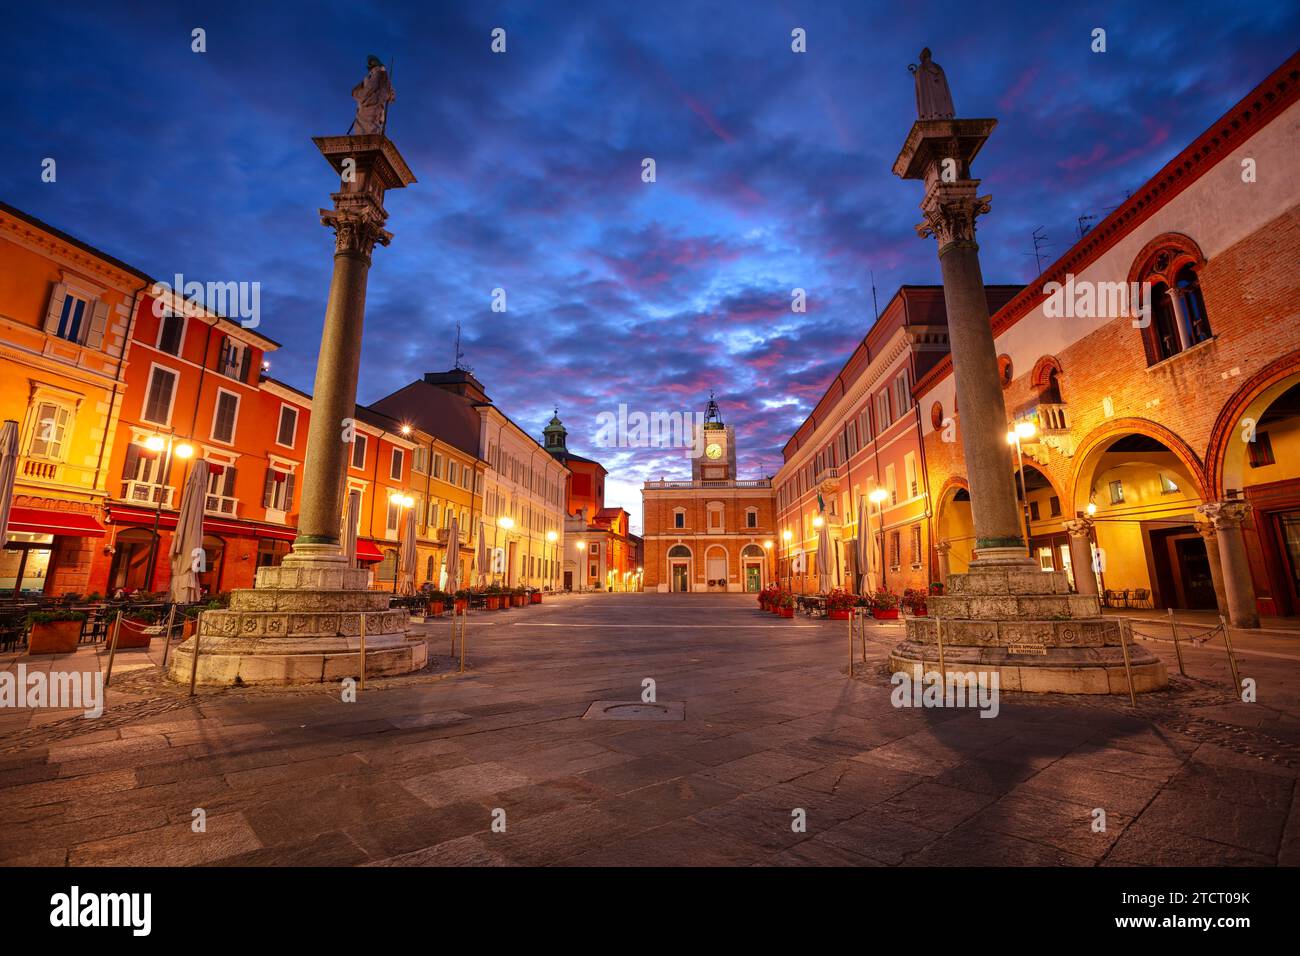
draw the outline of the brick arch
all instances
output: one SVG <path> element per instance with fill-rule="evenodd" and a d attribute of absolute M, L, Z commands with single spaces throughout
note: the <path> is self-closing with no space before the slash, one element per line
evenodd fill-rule
<path fill-rule="evenodd" d="M 1217 501 L 1226 493 L 1224 476 L 1229 445 L 1237 436 L 1241 419 L 1261 394 L 1273 386 L 1300 372 L 1300 350 L 1296 350 L 1273 361 L 1247 379 L 1229 398 L 1222 408 L 1212 429 L 1205 456 L 1205 470 L 1208 488 Z"/>
<path fill-rule="evenodd" d="M 1165 272 L 1172 277 L 1181 267 L 1189 262 L 1199 268 L 1203 267 L 1207 260 L 1197 243 L 1190 237 L 1182 233 L 1174 232 L 1166 232 L 1155 237 L 1144 245 L 1131 264 L 1128 277 L 1129 283 L 1141 281 L 1142 277 L 1155 254 L 1164 247 L 1175 250 L 1175 255 Z"/>
<path fill-rule="evenodd" d="M 1050 383 L 1051 374 L 1055 372 L 1058 376 L 1064 373 L 1060 362 L 1054 355 L 1046 355 L 1039 358 L 1031 374 L 1031 381 L 1034 388 L 1041 389 L 1046 388 Z"/>
<path fill-rule="evenodd" d="M 1073 457 L 1075 464 L 1067 489 L 1067 499 L 1070 510 L 1075 510 L 1082 478 L 1082 471 L 1095 451 L 1110 440 L 1129 434 L 1140 434 L 1160 441 L 1180 460 L 1196 485 L 1197 494 L 1204 501 L 1208 501 L 1204 466 L 1190 445 L 1170 429 L 1156 422 L 1146 419 L 1131 417 L 1108 421 L 1088 434 L 1077 448 Z"/>
<path fill-rule="evenodd" d="M 950 476 L 942 486 L 936 499 L 941 510 L 948 502 L 948 497 L 950 493 L 954 493 L 959 490 L 965 490 L 969 494 L 969 483 L 963 476 Z"/>

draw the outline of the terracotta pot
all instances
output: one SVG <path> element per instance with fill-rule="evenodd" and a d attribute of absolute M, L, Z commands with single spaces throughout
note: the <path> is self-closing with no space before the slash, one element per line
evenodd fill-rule
<path fill-rule="evenodd" d="M 846 609 L 842 610 L 832 610 L 828 611 L 828 618 L 834 620 L 848 620 L 851 616 L 851 611 Z"/>
<path fill-rule="evenodd" d="M 533 592 L 531 596 L 531 603 L 536 604 L 542 603 L 543 596 L 541 592 Z"/>
<path fill-rule="evenodd" d="M 486 597 L 486 605 L 488 610 L 495 610 L 500 608 L 500 596 L 490 595 Z"/>
<path fill-rule="evenodd" d="M 428 614 L 432 616 L 438 617 L 442 616 L 445 610 L 445 604 L 442 602 L 428 602 Z"/>
<path fill-rule="evenodd" d="M 872 613 L 874 618 L 880 620 L 896 620 L 899 616 L 899 612 L 897 608 L 891 608 L 889 609 L 873 609 Z"/>
<path fill-rule="evenodd" d="M 468 599 L 456 599 L 454 602 L 454 615 L 464 615 L 467 613 L 468 605 Z"/>
<path fill-rule="evenodd" d="M 76 651 L 81 633 L 83 622 L 73 620 L 33 624 L 28 639 L 29 644 L 28 651 L 29 655 L 71 653 Z"/>
<path fill-rule="evenodd" d="M 779 616 L 783 618 L 793 618 L 794 614 L 794 607 L 783 607 L 778 610 Z"/>
<path fill-rule="evenodd" d="M 512 606 L 516 607 L 520 607 L 524 605 L 526 600 L 526 596 L 517 594 L 512 596 Z"/>
<path fill-rule="evenodd" d="M 182 632 L 182 640 L 187 640 L 194 635 L 197 629 L 199 619 L 196 617 L 186 617 L 183 623 Z"/>
<path fill-rule="evenodd" d="M 151 635 L 145 632 L 145 628 L 152 627 L 155 623 L 136 619 L 123 615 L 122 622 L 121 634 L 118 638 L 116 646 L 118 650 L 134 648 L 149 648 L 151 639 Z M 117 629 L 116 621 L 109 627 L 106 638 L 106 646 L 111 646 Z"/>

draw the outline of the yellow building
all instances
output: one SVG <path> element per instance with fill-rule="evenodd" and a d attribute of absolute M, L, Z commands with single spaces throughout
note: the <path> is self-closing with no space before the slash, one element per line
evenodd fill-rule
<path fill-rule="evenodd" d="M 107 491 L 111 446 L 122 402 L 126 347 L 141 296 L 151 282 L 147 275 L 7 205 L 0 202 L 0 419 L 19 423 L 19 455 L 12 514 L 0 559 L 0 591 L 86 592 L 95 548 L 104 547 L 103 504 Z"/>

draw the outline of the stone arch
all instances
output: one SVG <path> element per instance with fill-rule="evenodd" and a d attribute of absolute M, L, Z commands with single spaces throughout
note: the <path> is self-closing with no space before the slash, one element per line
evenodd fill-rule
<path fill-rule="evenodd" d="M 1034 367 L 1031 374 L 1031 382 L 1034 388 L 1040 390 L 1050 386 L 1052 374 L 1061 375 L 1063 371 L 1060 361 L 1054 355 L 1046 355 L 1039 358 Z"/>
<path fill-rule="evenodd" d="M 1086 502 L 1081 503 L 1080 494 L 1087 492 L 1085 485 L 1094 471 L 1099 457 L 1113 441 L 1130 434 L 1144 435 L 1162 443 L 1178 458 L 1195 484 L 1195 492 L 1203 500 L 1209 500 L 1206 495 L 1207 485 L 1203 463 L 1188 443 L 1167 427 L 1151 420 L 1132 417 L 1111 420 L 1097 427 L 1082 440 L 1074 454 L 1074 468 L 1069 480 L 1063 502 L 1068 504 L 1069 517 L 1077 510 L 1081 510 Z"/>
<path fill-rule="evenodd" d="M 1221 500 L 1229 487 L 1240 488 L 1239 458 L 1228 455 L 1233 443 L 1241 434 L 1241 423 L 1244 418 L 1258 419 L 1276 397 L 1293 385 L 1295 376 L 1300 373 L 1300 349 L 1273 361 L 1246 380 L 1225 403 L 1213 426 L 1207 448 L 1204 467 L 1210 496 L 1206 500 Z"/>
<path fill-rule="evenodd" d="M 712 590 L 727 590 L 730 580 L 730 557 L 728 549 L 724 545 L 715 543 L 706 547 L 704 558 L 704 575 L 706 587 Z"/>
<path fill-rule="evenodd" d="M 942 486 L 937 499 L 934 535 L 936 542 L 945 541 L 949 547 L 947 561 L 950 572 L 959 573 L 967 569 L 974 546 L 974 533 L 969 501 L 969 484 L 963 476 L 950 476 Z"/>
<path fill-rule="evenodd" d="M 1131 263 L 1128 278 L 1129 283 L 1141 281 L 1142 275 L 1148 271 L 1157 253 L 1163 250 L 1170 250 L 1171 256 L 1169 264 L 1156 272 L 1173 274 L 1184 265 L 1189 263 L 1198 268 L 1203 267 L 1207 261 L 1197 242 L 1185 234 L 1176 232 L 1166 232 L 1155 237 L 1144 246 Z"/>

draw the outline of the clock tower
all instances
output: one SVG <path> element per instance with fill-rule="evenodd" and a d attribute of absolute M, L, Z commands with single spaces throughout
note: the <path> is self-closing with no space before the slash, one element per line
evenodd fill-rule
<path fill-rule="evenodd" d="M 692 449 L 692 455 L 698 449 L 700 453 L 692 459 L 692 480 L 697 481 L 731 481 L 736 479 L 736 457 L 734 428 L 723 423 L 717 401 L 711 394 L 702 423 L 696 425 L 696 437 Z"/>

